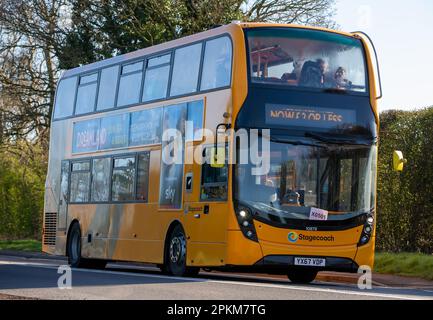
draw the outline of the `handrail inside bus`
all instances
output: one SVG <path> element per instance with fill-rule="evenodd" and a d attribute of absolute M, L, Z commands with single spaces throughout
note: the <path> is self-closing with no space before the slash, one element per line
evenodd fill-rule
<path fill-rule="evenodd" d="M 383 97 L 382 88 L 380 71 L 380 67 L 376 49 L 374 44 L 369 35 L 362 31 L 354 31 L 353 34 L 360 34 L 366 37 L 370 43 L 373 49 L 373 51 L 375 55 L 376 65 L 377 69 L 377 73 L 379 84 L 380 95 L 376 97 L 377 100 L 381 99 Z"/>

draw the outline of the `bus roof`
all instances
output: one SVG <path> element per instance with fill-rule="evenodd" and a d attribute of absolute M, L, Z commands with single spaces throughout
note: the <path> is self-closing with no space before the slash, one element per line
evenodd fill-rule
<path fill-rule="evenodd" d="M 148 47 L 124 54 L 85 65 L 67 70 L 62 74 L 61 78 L 69 77 L 88 72 L 112 65 L 124 63 L 145 56 L 161 53 L 176 47 L 205 39 L 209 37 L 217 36 L 226 33 L 230 33 L 230 31 L 237 27 L 244 28 L 277 27 L 297 28 L 323 31 L 335 33 L 350 37 L 354 37 L 354 34 L 325 28 L 308 26 L 304 26 L 293 24 L 262 23 L 258 22 L 235 22 L 192 35 L 169 41 L 153 46 Z"/>

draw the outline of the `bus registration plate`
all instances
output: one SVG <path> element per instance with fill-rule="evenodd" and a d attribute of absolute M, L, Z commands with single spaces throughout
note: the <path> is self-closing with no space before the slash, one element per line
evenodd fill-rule
<path fill-rule="evenodd" d="M 320 258 L 315 258 L 299 257 L 295 257 L 294 264 L 298 266 L 305 266 L 320 267 L 324 267 L 326 264 L 326 259 Z"/>

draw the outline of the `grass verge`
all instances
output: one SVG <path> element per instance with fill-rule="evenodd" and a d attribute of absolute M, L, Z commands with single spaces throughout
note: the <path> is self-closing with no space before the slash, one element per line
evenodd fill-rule
<path fill-rule="evenodd" d="M 418 253 L 392 253 L 376 252 L 375 259 L 374 272 L 386 274 L 392 274 L 406 276 L 412 276 L 422 278 L 429 280 L 433 280 L 433 255 L 422 254 Z"/>
<path fill-rule="evenodd" d="M 41 242 L 36 240 L 0 240 L 0 250 L 12 250 L 19 251 L 36 252 L 40 252 L 41 250 Z"/>

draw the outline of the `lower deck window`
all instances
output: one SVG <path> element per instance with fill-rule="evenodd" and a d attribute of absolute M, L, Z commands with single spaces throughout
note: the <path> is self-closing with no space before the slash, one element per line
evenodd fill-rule
<path fill-rule="evenodd" d="M 99 158 L 99 159 L 93 159 L 92 174 L 91 202 L 105 202 L 109 200 L 109 190 L 110 168 L 111 158 Z"/>
<path fill-rule="evenodd" d="M 135 157 L 127 157 L 125 158 L 118 158 L 114 159 L 114 162 L 112 178 L 112 201 L 129 201 L 134 200 L 135 196 L 134 188 L 135 166 Z"/>
<path fill-rule="evenodd" d="M 137 176 L 137 190 L 136 199 L 140 201 L 148 201 L 148 191 L 149 169 L 149 152 L 141 154 L 138 155 Z"/>
<path fill-rule="evenodd" d="M 89 202 L 90 186 L 90 161 L 85 161 L 83 162 L 77 162 L 72 164 L 71 180 L 70 197 L 70 202 L 74 202 L 78 203 L 83 202 Z"/>

